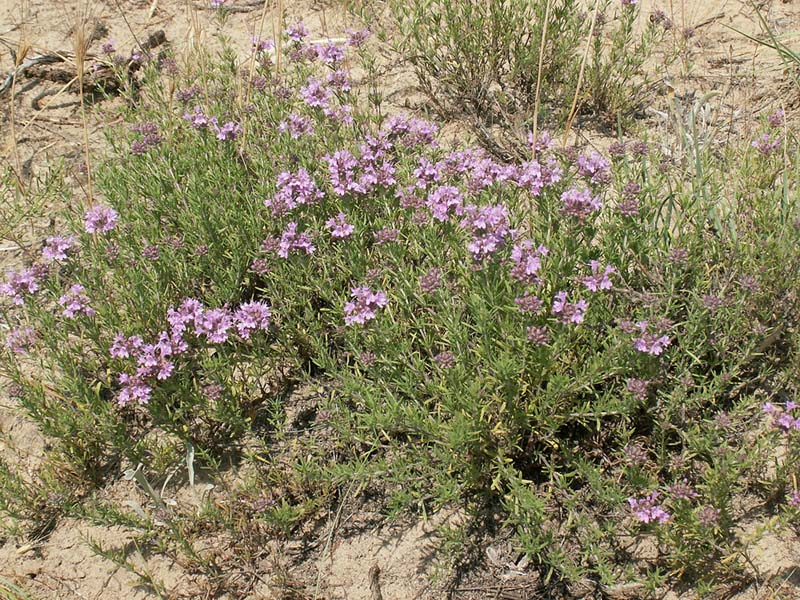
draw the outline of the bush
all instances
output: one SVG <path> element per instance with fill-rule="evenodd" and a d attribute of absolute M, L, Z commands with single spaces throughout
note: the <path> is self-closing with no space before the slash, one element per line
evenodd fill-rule
<path fill-rule="evenodd" d="M 649 22 L 640 33 L 635 28 L 640 6 L 634 2 L 612 3 L 608 0 L 589 8 L 575 0 L 502 0 L 455 2 L 448 0 L 416 0 L 390 3 L 396 27 L 405 33 L 399 48 L 410 60 L 424 92 L 440 113 L 447 117 L 464 114 L 469 117 L 481 141 L 496 154 L 516 157 L 524 139 L 520 134 L 532 126 L 536 109 L 541 107 L 540 121 L 553 125 L 566 123 L 575 99 L 579 110 L 596 114 L 607 124 L 627 123 L 641 107 L 649 85 L 643 67 L 664 27 L 657 21 Z M 492 132 L 494 126 L 500 127 L 500 133 Z"/>
<path fill-rule="evenodd" d="M 441 147 L 435 124 L 399 115 L 383 118 L 361 109 L 347 79 L 343 47 L 308 44 L 302 23 L 287 29 L 283 70 L 278 70 L 268 44 L 256 41 L 257 70 L 241 74 L 227 62 L 204 72 L 207 88 L 182 87 L 173 99 L 171 82 L 153 61 L 129 124 L 109 137 L 114 153 L 96 172 L 98 203 L 65 213 L 71 233 L 47 239 L 41 258 L 3 283 L 3 318 L 9 324 L 4 363 L 20 400 L 77 471 L 100 483 L 107 464 L 156 461 L 164 434 L 181 441 L 202 465 L 212 463 L 252 434 L 266 438 L 292 384 L 312 378 L 324 383 L 330 397 L 317 416 L 337 428 L 340 454 L 301 468 L 310 477 L 360 477 L 384 488 L 388 506 L 426 508 L 462 501 L 472 508 L 499 504 L 522 549 L 548 570 L 573 581 L 589 576 L 603 584 L 659 574 L 666 569 L 695 578 L 740 574 L 737 496 L 758 492 L 775 436 L 754 437 L 770 376 L 796 355 L 797 211 L 791 165 L 783 165 L 775 147 L 748 149 L 719 163 L 707 152 L 682 165 L 642 142 L 615 145 L 611 161 L 594 152 L 560 151 L 542 134 L 524 162 L 500 164 L 478 149 Z M 657 559 L 636 562 L 621 533 L 657 535 L 662 550 Z M 307 508 L 284 500 L 278 520 L 287 534 Z M 781 497 L 797 451 L 767 485 L 771 495 Z M 795 408 L 770 406 L 778 421 Z"/>

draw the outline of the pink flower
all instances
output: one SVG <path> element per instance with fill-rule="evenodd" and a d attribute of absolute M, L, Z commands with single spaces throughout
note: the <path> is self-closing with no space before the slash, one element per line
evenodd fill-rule
<path fill-rule="evenodd" d="M 269 306 L 264 302 L 251 301 L 240 306 L 236 311 L 234 315 L 237 330 L 240 336 L 244 339 L 249 339 L 251 333 L 258 330 L 267 331 L 270 323 L 271 311 Z"/>
<path fill-rule="evenodd" d="M 353 225 L 347 222 L 345 213 L 340 212 L 337 216 L 327 220 L 325 224 L 334 239 L 342 239 L 351 236 L 355 229 Z"/>
<path fill-rule="evenodd" d="M 584 277 L 582 281 L 586 288 L 593 292 L 597 292 L 601 290 L 608 290 L 612 289 L 612 283 L 609 275 L 616 273 L 616 269 L 612 266 L 606 266 L 603 272 L 600 272 L 600 263 L 594 259 L 589 263 L 592 273 L 592 275 L 588 277 Z"/>
<path fill-rule="evenodd" d="M 85 293 L 85 288 L 79 284 L 73 284 L 64 295 L 59 298 L 58 303 L 64 307 L 63 314 L 69 318 L 73 318 L 82 313 L 89 317 L 97 313 L 89 305 L 89 300 Z"/>
<path fill-rule="evenodd" d="M 653 491 L 650 495 L 640 499 L 632 498 L 628 499 L 629 506 L 633 511 L 634 515 L 640 522 L 645 523 L 655 522 L 664 523 L 669 521 L 670 515 L 663 507 L 656 503 L 659 493 L 658 491 Z"/>
<path fill-rule="evenodd" d="M 570 303 L 566 301 L 567 293 L 562 291 L 556 294 L 552 307 L 552 314 L 558 316 L 560 324 L 579 324 L 583 322 L 588 305 L 584 299 L 576 303 Z"/>
<path fill-rule="evenodd" d="M 113 208 L 103 205 L 93 205 L 85 214 L 84 219 L 85 230 L 91 234 L 109 232 L 115 228 L 119 218 L 118 214 Z"/>
<path fill-rule="evenodd" d="M 641 352 L 657 356 L 663 353 L 664 349 L 670 345 L 671 339 L 666 335 L 660 335 L 653 333 L 648 333 L 648 321 L 641 321 L 636 324 L 640 331 L 641 336 L 634 341 L 634 348 Z"/>
<path fill-rule="evenodd" d="M 382 291 L 373 292 L 369 287 L 363 286 L 361 287 L 356 287 L 351 290 L 352 298 L 350 302 L 346 303 L 344 309 L 346 325 L 363 324 L 375 318 L 377 309 L 385 307 L 388 303 L 388 299 Z"/>

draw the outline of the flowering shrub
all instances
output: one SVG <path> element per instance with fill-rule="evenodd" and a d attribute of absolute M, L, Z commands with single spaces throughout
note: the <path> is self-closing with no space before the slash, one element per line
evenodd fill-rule
<path fill-rule="evenodd" d="M 616 147 L 612 157 L 557 150 L 542 134 L 516 163 L 499 163 L 483 150 L 440 145 L 435 124 L 398 114 L 387 118 L 359 105 L 347 79 L 345 47 L 307 43 L 308 31 L 298 22 L 286 30 L 286 69 L 278 72 L 266 51 L 253 74 L 217 67 L 206 95 L 183 90 L 174 106 L 169 87 L 154 75 L 147 93 L 158 112 L 145 105 L 131 119 L 148 126 L 122 130 L 109 139 L 116 153 L 95 173 L 104 202 L 69 214 L 70 236 L 49 238 L 28 269 L 10 273 L 3 285 L 4 367 L 18 387 L 19 400 L 59 443 L 69 462 L 96 479 L 104 466 L 123 459 L 148 462 L 157 454 L 150 432 L 168 432 L 207 463 L 278 419 L 293 384 L 312 377 L 330 392 L 323 411 L 338 437 L 335 464 L 320 462 L 321 478 L 364 477 L 386 492 L 389 505 L 436 506 L 462 499 L 475 509 L 484 500 L 501 507 L 523 550 L 564 577 L 616 579 L 658 573 L 665 566 L 688 573 L 736 572 L 735 495 L 749 490 L 749 476 L 761 475 L 770 445 L 757 441 L 744 456 L 739 449 L 761 414 L 752 392 L 772 366 L 796 357 L 796 340 L 790 333 L 800 281 L 795 204 L 773 180 L 733 193 L 725 220 L 685 175 L 654 147 L 639 142 Z M 619 532 L 645 528 L 665 543 L 663 553 L 649 564 L 622 565 Z M 229 99 L 237 76 L 251 89 L 246 104 Z M 775 420 L 794 428 L 793 404 Z M 47 374 L 38 379 L 27 375 L 32 360 Z M 754 147 L 746 161 L 771 160 Z"/>

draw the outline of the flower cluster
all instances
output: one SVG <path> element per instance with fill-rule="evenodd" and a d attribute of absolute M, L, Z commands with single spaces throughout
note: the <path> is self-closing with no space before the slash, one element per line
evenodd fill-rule
<path fill-rule="evenodd" d="M 800 417 L 794 416 L 794 412 L 800 407 L 796 402 L 789 400 L 781 408 L 770 402 L 765 402 L 762 408 L 764 413 L 772 417 L 772 423 L 774 427 L 787 434 L 793 431 L 800 430 Z"/>
<path fill-rule="evenodd" d="M 145 154 L 151 149 L 159 146 L 162 142 L 163 138 L 159 132 L 158 127 L 154 122 L 143 122 L 137 124 L 132 127 L 132 131 L 139 133 L 142 137 L 131 142 L 130 149 L 132 154 L 137 155 Z"/>
<path fill-rule="evenodd" d="M 388 303 L 388 297 L 381 291 L 374 292 L 367 286 L 356 287 L 351 290 L 352 300 L 344 305 L 345 325 L 364 324 L 376 317 L 376 311 L 380 308 L 384 308 Z"/>
<path fill-rule="evenodd" d="M 467 247 L 475 260 L 484 260 L 494 254 L 504 245 L 506 239 L 510 234 L 508 214 L 508 209 L 503 205 L 498 205 L 478 207 L 474 205 L 469 205 L 463 209 L 464 216 L 461 222 L 461 226 L 469 231 L 473 235 Z"/>
<path fill-rule="evenodd" d="M 4 346 L 16 354 L 26 353 L 30 347 L 35 343 L 36 337 L 35 331 L 29 327 L 20 327 L 9 331 L 4 342 Z"/>
<path fill-rule="evenodd" d="M 593 259 L 589 264 L 592 273 L 591 276 L 585 277 L 582 280 L 585 287 L 592 292 L 597 292 L 603 290 L 610 290 L 613 286 L 609 275 L 616 273 L 616 268 L 612 266 L 607 266 L 601 271 L 600 263 Z"/>
<path fill-rule="evenodd" d="M 669 521 L 672 516 L 658 503 L 659 491 L 652 491 L 648 496 L 641 498 L 629 498 L 628 503 L 636 519 L 643 523 L 650 523 L 652 522 L 665 523 Z"/>
<path fill-rule="evenodd" d="M 51 236 L 46 239 L 45 244 L 42 250 L 42 256 L 45 261 L 50 262 L 62 262 L 66 260 L 70 251 L 74 246 L 76 241 L 73 236 L 64 237 L 58 236 Z"/>
<path fill-rule="evenodd" d="M 175 371 L 175 359 L 189 350 L 190 346 L 186 336 L 192 333 L 197 340 L 203 336 L 208 343 L 221 344 L 229 341 L 231 330 L 235 329 L 241 339 L 249 340 L 253 332 L 269 330 L 271 312 L 269 306 L 263 302 L 253 301 L 240 305 L 234 312 L 228 308 L 206 309 L 197 299 L 187 298 L 176 308 L 170 308 L 167 312 L 168 329 L 157 334 L 155 343 L 147 343 L 139 336 L 126 337 L 120 333 L 115 336 L 109 350 L 110 357 L 117 359 L 135 359 L 136 367 L 133 373 L 120 373 L 118 377 L 121 387 L 116 401 L 122 406 L 134 401 L 140 404 L 148 403 L 152 395 L 154 382 L 168 379 Z"/>
<path fill-rule="evenodd" d="M 513 246 L 511 254 L 512 267 L 510 273 L 513 278 L 521 282 L 528 284 L 535 284 L 541 282 L 537 274 L 541 268 L 541 259 L 548 254 L 547 248 L 542 245 L 535 247 L 533 242 L 529 240 L 521 240 Z"/>
<path fill-rule="evenodd" d="M 562 193 L 561 198 L 563 205 L 562 210 L 562 214 L 576 218 L 582 223 L 595 212 L 599 211 L 602 206 L 599 196 L 595 196 L 587 189 L 571 188 Z"/>
<path fill-rule="evenodd" d="M 265 206 L 271 209 L 274 216 L 278 217 L 287 213 L 300 205 L 312 205 L 325 196 L 319 189 L 307 170 L 301 167 L 296 173 L 284 172 L 279 174 L 276 181 L 278 189 L 275 195 L 265 201 Z"/>
<path fill-rule="evenodd" d="M 37 264 L 20 272 L 7 272 L 7 282 L 0 283 L 0 294 L 10 296 L 14 304 L 19 305 L 24 304 L 25 296 L 32 295 L 36 293 L 40 288 L 40 284 L 47 274 L 47 268 L 43 265 Z"/>
<path fill-rule="evenodd" d="M 119 218 L 118 213 L 112 208 L 108 206 L 97 204 L 88 209 L 84 216 L 84 223 L 85 229 L 89 234 L 102 233 L 106 233 L 111 231 L 115 228 Z"/>
<path fill-rule="evenodd" d="M 666 335 L 661 335 L 657 333 L 648 332 L 649 323 L 646 321 L 641 321 L 635 324 L 641 334 L 634 342 L 634 348 L 640 352 L 656 356 L 661 355 L 666 347 L 670 345 L 671 341 L 670 337 Z"/>
<path fill-rule="evenodd" d="M 583 177 L 589 179 L 591 183 L 599 185 L 608 183 L 611 179 L 610 162 L 597 152 L 592 152 L 588 154 L 579 156 L 575 163 L 579 174 Z"/>
<path fill-rule="evenodd" d="M 331 218 L 326 221 L 325 225 L 334 239 L 342 239 L 348 237 L 353 233 L 355 229 L 353 225 L 347 222 L 345 213 L 340 212 L 336 216 Z"/>
<path fill-rule="evenodd" d="M 583 322 L 588 305 L 585 300 L 580 300 L 576 303 L 567 302 L 567 292 L 561 291 L 555 295 L 551 311 L 554 316 L 557 316 L 560 323 L 565 325 L 570 324 L 579 324 Z"/>
<path fill-rule="evenodd" d="M 66 293 L 59 298 L 58 303 L 64 307 L 63 312 L 64 316 L 70 318 L 74 318 L 80 314 L 88 316 L 92 316 L 97 313 L 89 306 L 89 300 L 85 293 L 85 288 L 79 284 L 72 284 Z"/>
<path fill-rule="evenodd" d="M 761 136 L 752 142 L 752 146 L 764 155 L 769 155 L 775 150 L 780 147 L 781 143 L 779 139 L 774 139 L 768 134 L 766 133 Z"/>

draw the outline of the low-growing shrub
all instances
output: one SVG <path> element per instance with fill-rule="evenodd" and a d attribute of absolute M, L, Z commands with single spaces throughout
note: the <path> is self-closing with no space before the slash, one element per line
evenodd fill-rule
<path fill-rule="evenodd" d="M 494 153 L 517 156 L 526 128 L 531 128 L 535 117 L 544 123 L 564 125 L 573 110 L 595 114 L 606 124 L 627 124 L 642 106 L 649 83 L 643 66 L 664 30 L 664 20 L 652 19 L 637 29 L 640 8 L 637 2 L 602 0 L 597 5 L 576 0 L 492 0 L 486 1 L 414 0 L 390 2 L 394 23 L 401 34 L 400 49 L 412 64 L 422 89 L 438 111 L 445 116 L 467 115 L 481 141 Z"/>
<path fill-rule="evenodd" d="M 257 69 L 240 72 L 227 61 L 204 71 L 205 88 L 196 86 L 192 70 L 174 97 L 153 60 L 128 124 L 109 137 L 114 154 L 95 170 L 97 202 L 65 211 L 71 231 L 46 239 L 40 258 L 3 282 L 4 369 L 15 383 L 15 394 L 77 471 L 99 482 L 112 464 L 163 461 L 162 435 L 183 441 L 198 465 L 212 463 L 252 434 L 267 439 L 292 385 L 310 378 L 323 383 L 329 397 L 315 415 L 338 432 L 337 453 L 297 468 L 310 479 L 359 477 L 387 494 L 386 506 L 425 509 L 463 501 L 467 507 L 500 506 L 523 549 L 550 573 L 572 580 L 590 577 L 602 584 L 671 572 L 693 578 L 741 575 L 741 546 L 736 530 L 745 493 L 795 501 L 787 482 L 796 468 L 796 448 L 770 480 L 765 469 L 781 429 L 794 445 L 794 405 L 775 401 L 786 390 L 773 375 L 796 355 L 798 269 L 795 164 L 785 164 L 776 146 L 760 144 L 728 160 L 744 174 L 740 180 L 708 175 L 715 158 L 708 152 L 685 165 L 643 142 L 616 143 L 610 160 L 593 151 L 561 150 L 543 133 L 520 163 L 500 164 L 479 149 L 442 147 L 434 123 L 362 109 L 348 79 L 346 47 L 309 42 L 302 22 L 287 28 L 280 71 L 269 41 L 253 41 Z M 286 536 L 314 503 L 285 498 L 272 504 L 271 521 Z M 658 540 L 659 554 L 644 559 L 627 542 L 644 532 Z M 762 404 L 778 424 L 771 435 Z M 692 175 L 706 161 L 705 179 Z"/>

